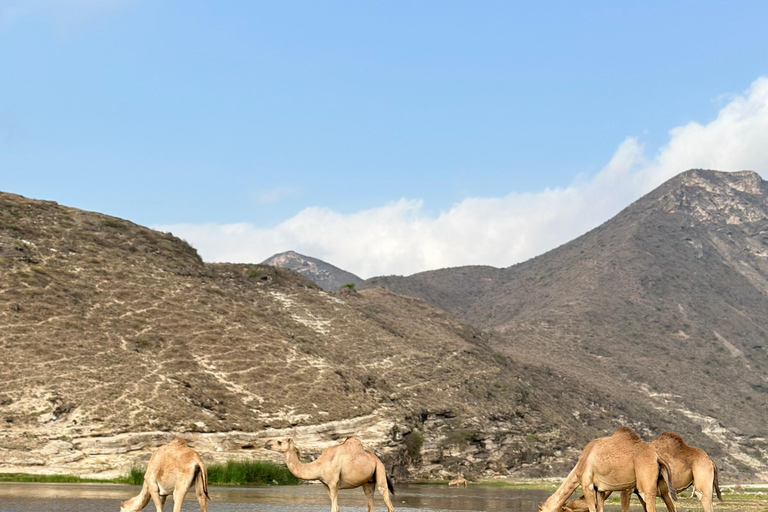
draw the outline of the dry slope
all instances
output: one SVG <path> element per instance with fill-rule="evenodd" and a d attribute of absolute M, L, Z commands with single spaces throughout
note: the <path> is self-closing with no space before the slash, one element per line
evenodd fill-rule
<path fill-rule="evenodd" d="M 548 363 L 592 389 L 601 389 L 620 400 L 664 410 L 671 422 L 684 417 L 689 423 L 678 428 L 688 439 L 721 457 L 728 470 L 764 472 L 768 445 L 765 438 L 768 403 L 768 203 L 768 185 L 754 172 L 727 173 L 694 169 L 672 179 L 596 229 L 548 253 L 509 268 L 471 267 L 438 270 L 407 277 L 373 278 L 367 283 L 422 298 L 475 325 L 501 333 L 495 349 L 532 364 Z"/>
<path fill-rule="evenodd" d="M 182 433 L 209 459 L 268 457 L 275 454 L 259 449 L 266 436 L 293 435 L 299 444 L 315 451 L 353 433 L 378 450 L 397 475 L 438 476 L 462 471 L 467 474 L 536 473 L 565 470 L 577 448 L 590 436 L 614 426 L 595 403 L 571 393 L 576 383 L 539 365 L 522 365 L 493 351 L 492 337 L 421 301 L 382 290 L 328 293 L 292 271 L 261 265 L 205 264 L 190 246 L 169 234 L 156 232 L 121 219 L 0 193 L 0 426 L 0 470 L 108 474 L 122 471 L 176 433 Z M 594 420 L 587 430 L 571 416 L 571 406 Z M 649 411 L 649 421 L 661 424 L 664 418 Z"/>

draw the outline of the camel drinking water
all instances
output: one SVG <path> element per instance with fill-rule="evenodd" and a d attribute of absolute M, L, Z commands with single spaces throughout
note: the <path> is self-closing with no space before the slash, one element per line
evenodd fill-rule
<path fill-rule="evenodd" d="M 448 486 L 455 485 L 456 485 L 457 489 L 458 487 L 463 485 L 464 489 L 465 488 L 469 485 L 466 479 L 462 477 L 454 479 L 453 479 L 448 482 Z"/>
<path fill-rule="evenodd" d="M 660 456 L 668 462 L 672 471 L 672 484 L 678 492 L 683 490 L 693 483 L 694 493 L 699 499 L 705 512 L 714 512 L 712 501 L 713 491 L 722 502 L 718 479 L 718 468 L 705 451 L 694 447 L 688 446 L 678 434 L 671 432 L 664 432 L 650 442 Z M 631 495 L 631 491 L 624 491 L 621 496 L 622 512 L 628 512 Z M 665 487 L 667 483 L 659 482 L 659 489 Z M 669 503 L 665 501 L 669 510 Z"/>
<path fill-rule="evenodd" d="M 664 432 L 650 442 L 657 452 L 670 466 L 672 475 L 671 482 L 678 493 L 693 484 L 694 488 L 694 493 L 699 499 L 705 512 L 714 512 L 712 501 L 713 492 L 722 500 L 718 479 L 718 470 L 716 465 L 704 451 L 694 447 L 688 446 L 678 434 L 671 432 Z M 587 512 L 588 508 L 585 499 L 581 497 L 566 503 L 563 508 L 565 512 Z M 632 490 L 624 490 L 621 496 L 621 512 L 628 512 Z M 674 506 L 665 496 L 666 483 L 662 478 L 658 483 L 661 494 L 669 511 L 674 510 Z"/>
<path fill-rule="evenodd" d="M 549 499 L 539 507 L 539 512 L 559 512 L 577 486 L 581 485 L 588 512 L 603 512 L 604 502 L 610 492 L 636 489 L 648 512 L 656 512 L 656 496 L 658 491 L 662 491 L 662 496 L 668 494 L 676 500 L 676 490 L 671 484 L 671 471 L 669 465 L 657 453 L 652 445 L 643 441 L 629 428 L 621 427 L 610 436 L 596 439 L 586 445 L 581 454 L 576 465 L 563 483 Z M 660 489 L 656 486 L 660 476 L 667 482 L 667 489 Z M 673 504 L 669 512 L 675 512 Z"/>
<path fill-rule="evenodd" d="M 172 494 L 174 502 L 174 512 L 179 512 L 186 493 L 194 485 L 197 499 L 202 512 L 207 512 L 207 500 L 209 499 L 207 487 L 207 470 L 198 453 L 191 449 L 183 439 L 178 438 L 159 448 L 152 454 L 145 473 L 143 486 L 139 495 L 121 503 L 120 512 L 138 512 L 144 508 L 152 498 L 158 512 L 162 512 L 163 507 L 168 495 Z"/>
<path fill-rule="evenodd" d="M 327 448 L 315 461 L 308 463 L 301 462 L 299 451 L 291 438 L 274 439 L 267 442 L 264 448 L 284 453 L 287 467 L 297 478 L 305 480 L 319 480 L 325 485 L 331 502 L 332 512 L 339 512 L 338 498 L 338 490 L 355 488 L 362 486 L 367 499 L 368 511 L 373 512 L 373 494 L 377 486 L 389 512 L 394 511 L 389 495 L 395 493 L 391 480 L 387 475 L 383 464 L 373 452 L 364 449 L 359 439 L 350 436 L 341 444 Z"/>

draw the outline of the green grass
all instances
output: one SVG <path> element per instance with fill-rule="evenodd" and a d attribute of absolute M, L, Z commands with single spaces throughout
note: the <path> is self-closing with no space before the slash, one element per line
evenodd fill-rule
<path fill-rule="evenodd" d="M 269 462 L 257 461 L 228 461 L 225 465 L 217 464 L 208 466 L 208 482 L 213 485 L 266 485 L 275 482 L 280 485 L 291 485 L 298 484 L 299 480 L 286 467 Z"/>
<path fill-rule="evenodd" d="M 31 482 L 54 483 L 111 483 L 115 480 L 93 479 L 82 478 L 74 475 L 46 475 L 15 473 L 0 473 L 0 482 Z"/>
<path fill-rule="evenodd" d="M 257 461 L 229 461 L 225 464 L 214 464 L 207 466 L 208 476 L 208 484 L 213 485 L 270 485 L 276 482 L 280 485 L 289 485 L 298 484 L 299 480 L 284 466 L 269 462 Z M 29 482 L 52 483 L 115 483 L 135 485 L 142 485 L 146 468 L 134 467 L 128 473 L 114 479 L 90 479 L 72 475 L 42 475 L 15 473 L 0 473 L 0 482 Z"/>

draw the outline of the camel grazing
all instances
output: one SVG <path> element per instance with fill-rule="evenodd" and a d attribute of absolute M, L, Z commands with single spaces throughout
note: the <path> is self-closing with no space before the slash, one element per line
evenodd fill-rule
<path fill-rule="evenodd" d="M 660 456 L 668 462 L 672 471 L 672 484 L 679 493 L 693 483 L 694 493 L 699 499 L 705 512 L 714 512 L 712 503 L 713 491 L 717 494 L 718 499 L 722 501 L 721 491 L 719 487 L 717 466 L 703 450 L 694 447 L 688 446 L 678 434 L 671 432 L 664 432 L 650 442 Z M 631 495 L 631 491 L 623 491 L 621 496 L 622 512 L 628 512 Z M 666 483 L 659 482 L 659 488 L 666 487 Z"/>
<path fill-rule="evenodd" d="M 673 499 L 677 498 L 675 487 L 668 484 L 666 489 L 658 489 L 657 484 L 660 474 L 667 482 L 671 482 L 671 471 L 669 465 L 656 452 L 652 445 L 643 441 L 628 427 L 620 427 L 610 436 L 595 439 L 586 445 L 581 454 L 576 465 L 555 493 L 539 507 L 539 512 L 561 512 L 568 498 L 578 486 L 581 485 L 588 512 L 603 512 L 604 502 L 610 492 L 636 489 L 648 512 L 656 512 L 655 500 L 658 491 L 663 491 L 663 496 L 669 494 Z M 675 512 L 674 505 L 669 512 Z"/>
<path fill-rule="evenodd" d="M 291 438 L 274 439 L 267 442 L 265 448 L 285 454 L 285 461 L 288 468 L 297 478 L 305 480 L 319 480 L 325 485 L 331 502 L 332 512 L 339 512 L 338 497 L 338 489 L 350 489 L 362 486 L 367 499 L 368 511 L 373 512 L 373 496 L 376 486 L 381 494 L 389 512 L 394 511 L 389 494 L 394 494 L 394 488 L 391 480 L 386 474 L 384 465 L 374 453 L 364 449 L 359 439 L 350 436 L 341 444 L 327 448 L 315 461 L 308 463 L 301 462 L 299 451 Z"/>
<path fill-rule="evenodd" d="M 705 512 L 713 512 L 712 496 L 714 492 L 722 502 L 722 497 L 719 487 L 717 466 L 704 451 L 694 447 L 688 446 L 678 434 L 671 432 L 664 432 L 650 442 L 662 458 L 667 461 L 672 471 L 672 483 L 678 493 L 693 484 L 694 494 L 698 497 Z M 581 497 L 566 503 L 563 508 L 563 512 L 588 512 L 585 498 Z M 621 512 L 628 512 L 632 490 L 624 490 L 621 496 Z M 663 479 L 658 482 L 660 490 L 666 489 L 666 484 Z M 666 501 L 668 511 L 670 506 Z"/>
<path fill-rule="evenodd" d="M 179 512 L 186 493 L 194 484 L 197 499 L 202 512 L 207 512 L 207 503 L 209 499 L 207 487 L 207 470 L 198 453 L 191 449 L 183 439 L 177 438 L 171 442 L 155 450 L 150 459 L 145 473 L 143 486 L 139 495 L 121 503 L 120 512 L 138 512 L 146 506 L 151 498 L 158 512 L 162 512 L 163 507 L 168 495 L 173 494 L 174 506 L 174 512 Z"/>
<path fill-rule="evenodd" d="M 459 478 L 453 479 L 448 482 L 448 486 L 455 485 L 456 485 L 457 489 L 458 487 L 463 485 L 464 488 L 467 488 L 468 484 L 467 480 L 465 478 L 461 477 Z"/>

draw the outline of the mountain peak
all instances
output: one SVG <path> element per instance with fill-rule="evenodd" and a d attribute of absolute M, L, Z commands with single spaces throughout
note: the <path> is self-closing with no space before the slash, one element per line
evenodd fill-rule
<path fill-rule="evenodd" d="M 655 209 L 659 203 L 664 213 L 682 213 L 697 222 L 717 224 L 740 224 L 760 221 L 766 218 L 766 198 L 768 189 L 765 182 L 758 173 L 751 171 L 726 172 L 698 169 L 693 169 L 680 174 L 646 196 L 657 200 L 645 205 Z"/>
<path fill-rule="evenodd" d="M 303 255 L 294 251 L 291 250 L 276 254 L 264 261 L 263 264 L 279 267 L 287 268 L 303 275 L 313 281 L 325 290 L 336 290 L 340 287 L 349 283 L 359 284 L 364 281 L 357 276 L 323 261 L 319 259 Z"/>

